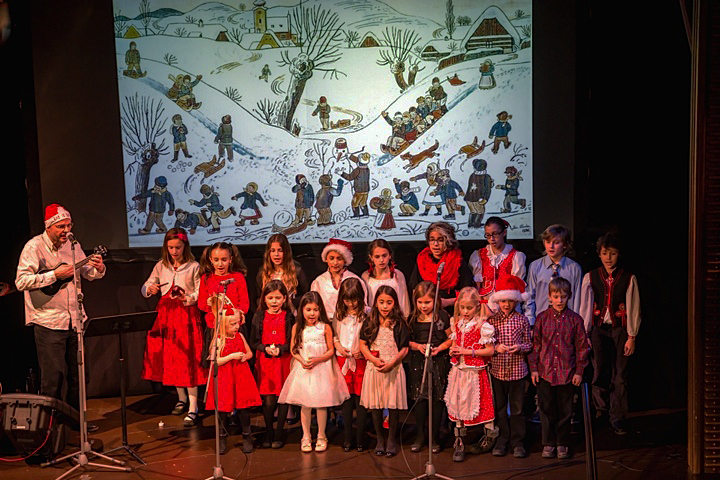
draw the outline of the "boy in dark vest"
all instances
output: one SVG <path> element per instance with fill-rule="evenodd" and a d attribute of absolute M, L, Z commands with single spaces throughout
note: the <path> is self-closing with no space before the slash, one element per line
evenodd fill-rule
<path fill-rule="evenodd" d="M 592 344 L 594 373 L 592 381 L 592 396 L 596 411 L 596 418 L 600 418 L 608 414 L 613 431 L 619 435 L 627 434 L 626 416 L 628 409 L 627 384 L 629 357 L 635 352 L 635 343 L 641 320 L 639 291 L 636 277 L 618 264 L 620 253 L 620 242 L 614 234 L 608 232 L 597 240 L 597 251 L 602 263 L 601 267 L 591 271 L 584 276 L 581 290 L 582 295 L 580 312 Z"/>

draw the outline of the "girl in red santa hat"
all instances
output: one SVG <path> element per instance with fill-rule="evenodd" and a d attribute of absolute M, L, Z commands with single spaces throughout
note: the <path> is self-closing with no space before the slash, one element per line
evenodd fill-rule
<path fill-rule="evenodd" d="M 368 299 L 367 288 L 364 281 L 354 273 L 350 272 L 346 267 L 353 262 L 352 246 L 349 242 L 339 239 L 331 238 L 328 243 L 324 248 L 321 255 L 322 261 L 328 264 L 328 270 L 319 276 L 312 282 L 310 290 L 319 293 L 322 299 L 329 319 L 333 319 L 335 312 L 340 286 L 346 278 L 357 278 L 360 282 L 364 292 L 365 303 L 368 304 Z"/>

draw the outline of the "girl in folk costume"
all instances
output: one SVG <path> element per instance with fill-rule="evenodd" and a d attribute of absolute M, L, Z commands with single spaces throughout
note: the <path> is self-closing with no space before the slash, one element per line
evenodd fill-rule
<path fill-rule="evenodd" d="M 486 321 L 487 317 L 482 314 L 480 295 L 475 287 L 465 287 L 460 291 L 455 307 L 455 315 L 452 321 L 452 345 L 450 349 L 452 368 L 450 372 L 445 398 L 449 419 L 456 423 L 453 461 L 460 462 L 464 460 L 465 448 L 463 438 L 466 434 L 466 427 L 484 425 L 484 434 L 479 443 L 471 447 L 472 453 L 483 453 L 492 449 L 493 441 L 499 434 L 499 429 L 493 425 L 494 411 L 491 382 L 486 369 L 490 358 L 494 353 L 494 327 Z"/>
<path fill-rule="evenodd" d="M 270 235 L 267 242 L 264 254 L 262 266 L 258 272 L 256 280 L 257 295 L 259 299 L 266 284 L 273 280 L 280 280 L 285 284 L 294 314 L 301 296 L 309 290 L 309 283 L 300 263 L 294 260 L 291 246 L 286 236 L 281 233 Z M 261 300 L 258 307 L 263 308 Z"/>
<path fill-rule="evenodd" d="M 397 454 L 397 429 L 399 418 L 399 411 L 407 409 L 407 397 L 405 373 L 401 364 L 408 351 L 409 332 L 399 307 L 397 294 L 392 287 L 384 285 L 377 290 L 370 316 L 360 332 L 360 348 L 367 361 L 362 387 L 360 402 L 364 407 L 371 410 L 372 418 L 377 437 L 377 443 L 374 453 L 379 456 L 384 455 L 391 457 Z M 389 430 L 387 442 L 383 437 L 383 422 L 382 413 L 383 409 L 389 409 Z"/>
<path fill-rule="evenodd" d="M 324 304 L 328 316 L 331 320 L 334 316 L 340 285 L 348 277 L 360 278 L 346 268 L 353 262 L 352 246 L 350 243 L 340 239 L 331 238 L 328 244 L 324 248 L 321 255 L 322 261 L 328 264 L 328 270 L 316 278 L 311 285 L 311 291 L 318 292 Z M 367 286 L 361 281 L 365 298 L 367 301 Z"/>
<path fill-rule="evenodd" d="M 249 310 L 249 301 L 245 277 L 247 270 L 237 247 L 225 242 L 218 242 L 204 249 L 200 264 L 202 278 L 200 284 L 198 303 L 199 308 L 206 313 L 205 318 L 206 328 L 203 346 L 203 366 L 209 367 L 209 349 L 212 344 L 213 331 L 215 327 L 215 317 L 213 311 L 220 303 L 238 310 L 243 314 Z"/>
<path fill-rule="evenodd" d="M 447 309 L 448 314 L 452 314 L 457 292 L 464 287 L 472 285 L 472 273 L 466 262 L 462 258 L 462 254 L 452 226 L 446 222 L 435 222 L 429 226 L 426 232 L 426 241 L 428 246 L 418 254 L 416 265 L 410 278 L 410 288 L 414 290 L 415 286 L 422 281 L 427 281 L 435 284 L 438 279 L 438 267 L 443 265 L 439 286 L 440 291 L 441 307 Z"/>
<path fill-rule="evenodd" d="M 400 307 L 404 317 L 407 318 L 410 313 L 410 304 L 408 292 L 404 274 L 396 268 L 393 258 L 393 253 L 389 243 L 383 239 L 375 239 L 368 247 L 368 259 L 370 268 L 362 274 L 362 278 L 368 287 L 370 304 L 374 301 L 375 294 L 379 287 L 383 285 L 388 285 L 395 289 L 398 296 Z"/>
<path fill-rule="evenodd" d="M 381 192 L 380 197 L 376 197 L 372 199 L 370 206 L 378 212 L 373 226 L 380 230 L 389 230 L 395 228 L 396 226 L 392 212 L 392 191 L 388 188 L 384 188 Z"/>
<path fill-rule="evenodd" d="M 424 444 L 427 431 L 426 427 L 429 413 L 429 401 L 433 402 L 433 414 L 432 418 L 433 436 L 431 440 L 433 453 L 439 453 L 441 449 L 439 437 L 443 406 L 442 401 L 444 397 L 450 366 L 449 349 L 452 343 L 450 321 L 450 316 L 440 308 L 438 312 L 438 318 L 434 318 L 435 285 L 430 282 L 420 282 L 413 291 L 413 312 L 409 320 L 410 338 L 410 395 L 412 400 L 417 400 L 416 414 L 417 436 L 411 447 L 411 451 L 419 452 Z M 429 337 L 430 341 L 432 363 L 428 367 L 433 385 L 432 398 L 428 398 L 427 382 L 423 382 L 423 377 L 427 346 Z M 422 383 L 425 383 L 425 388 L 421 390 Z"/>
<path fill-rule="evenodd" d="M 178 401 L 172 413 L 178 416 L 188 410 L 188 418 L 184 419 L 192 426 L 198 410 L 198 385 L 205 383 L 207 372 L 201 367 L 202 329 L 200 313 L 196 306 L 200 281 L 199 267 L 191 252 L 186 231 L 181 228 L 173 228 L 166 233 L 162 249 L 162 259 L 155 266 L 150 276 L 141 289 L 143 296 L 148 297 L 160 293 L 161 297 L 157 307 L 158 315 L 152 328 L 148 333 L 143 365 L 142 378 L 177 387 Z"/>
<path fill-rule="evenodd" d="M 263 448 L 280 448 L 284 445 L 283 436 L 283 429 L 288 413 L 288 404 L 278 404 L 278 398 L 290 370 L 291 357 L 290 353 L 291 333 L 295 320 L 290 308 L 286 285 L 281 280 L 271 280 L 265 286 L 260 298 L 260 309 L 255 313 L 252 323 L 250 339 L 252 348 L 258 352 L 255 362 L 259 391 L 263 401 L 263 412 L 267 434 L 262 444 Z M 273 422 L 276 408 L 278 412 L 277 427 L 273 431 Z"/>
<path fill-rule="evenodd" d="M 496 289 L 496 284 L 499 279 L 508 275 L 513 275 L 524 280 L 526 271 L 525 263 L 526 259 L 525 254 L 517 250 L 506 242 L 509 223 L 500 217 L 493 216 L 487 219 L 484 228 L 488 244 L 472 253 L 469 260 L 469 265 L 473 272 L 473 279 L 481 296 L 482 310 L 482 315 L 489 315 L 486 305 L 489 297 Z"/>
<path fill-rule="evenodd" d="M 340 405 L 350 397 L 347 387 L 336 361 L 333 343 L 333 333 L 324 308 L 322 299 L 318 293 L 312 291 L 305 294 L 301 299 L 296 322 L 292 329 L 291 352 L 294 359 L 292 369 L 286 380 L 279 397 L 279 403 L 300 405 L 303 436 L 301 442 L 301 451 L 306 452 L 312 451 L 311 427 L 311 409 L 316 408 L 318 434 L 315 451 L 321 452 L 327 450 L 328 440 L 325 433 L 327 422 L 327 407 Z"/>
<path fill-rule="evenodd" d="M 356 278 L 348 278 L 341 284 L 334 318 L 332 322 L 335 334 L 334 343 L 337 359 L 351 397 L 342 404 L 342 413 L 344 421 L 344 438 L 343 447 L 346 452 L 352 450 L 352 428 L 353 408 L 357 409 L 356 447 L 358 451 L 363 451 L 365 447 L 365 431 L 367 416 L 367 411 L 360 403 L 362 384 L 367 362 L 360 350 L 359 333 L 368 317 L 370 309 L 366 307 L 362 282 Z"/>
<path fill-rule="evenodd" d="M 218 316 L 218 337 L 215 342 L 218 369 L 217 378 L 217 406 L 221 421 L 220 453 L 224 454 L 227 450 L 227 415 L 237 409 L 243 434 L 243 441 L 242 452 L 247 453 L 252 453 L 254 448 L 251 430 L 249 408 L 261 404 L 258 389 L 247 361 L 252 358 L 252 351 L 249 347 L 243 335 L 239 332 L 240 326 L 244 321 L 244 314 L 230 305 L 225 305 Z M 211 375 L 208 387 L 207 410 L 215 410 L 215 394 L 214 377 Z"/>

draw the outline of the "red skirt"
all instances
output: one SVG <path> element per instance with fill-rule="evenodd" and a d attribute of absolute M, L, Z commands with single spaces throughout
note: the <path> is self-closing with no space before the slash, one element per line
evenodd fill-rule
<path fill-rule="evenodd" d="M 287 377 L 291 369 L 291 355 L 286 353 L 278 357 L 267 357 L 263 351 L 258 350 L 256 354 L 255 369 L 256 367 L 259 395 L 279 395 Z"/>
<path fill-rule="evenodd" d="M 231 412 L 235 409 L 247 408 L 261 405 L 261 401 L 256 383 L 248 364 L 239 360 L 231 360 L 218 368 L 218 412 Z M 214 410 L 214 378 L 210 378 L 206 410 Z M 224 350 L 223 355 L 238 349 Z M 239 333 L 236 338 L 242 343 Z M 246 348 L 240 351 L 247 351 Z"/>
<path fill-rule="evenodd" d="M 494 420 L 495 416 L 492 387 L 488 371 L 489 370 L 485 369 L 478 372 L 478 378 L 479 382 L 477 396 L 478 394 L 480 408 L 478 414 L 471 420 L 462 422 L 468 427 L 483 424 Z M 451 415 L 448 415 L 449 419 L 454 422 L 458 420 Z"/>
<path fill-rule="evenodd" d="M 383 219 L 381 226 L 379 228 L 384 230 L 387 229 L 391 229 L 396 227 L 396 224 L 393 217 L 392 213 L 388 212 Z"/>
<path fill-rule="evenodd" d="M 141 377 L 146 380 L 160 382 L 164 385 L 180 387 L 194 387 L 205 383 L 207 378 L 207 371 L 200 366 L 202 345 L 201 322 L 200 312 L 196 306 L 185 306 L 178 299 L 173 299 L 166 295 L 161 298 L 157 307 L 158 315 L 152 328 L 148 333 Z"/>
<path fill-rule="evenodd" d="M 364 357 L 360 359 L 356 359 L 356 371 L 348 370 L 347 374 L 344 375 L 345 380 L 350 394 L 360 395 L 362 390 L 362 383 L 366 367 L 367 361 Z M 341 370 L 347 359 L 341 356 L 336 356 L 339 365 Z"/>

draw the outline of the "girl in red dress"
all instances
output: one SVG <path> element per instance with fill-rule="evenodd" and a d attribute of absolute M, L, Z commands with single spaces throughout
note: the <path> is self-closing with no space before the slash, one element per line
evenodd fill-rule
<path fill-rule="evenodd" d="M 263 400 L 263 412 L 267 434 L 262 444 L 263 448 L 283 448 L 283 430 L 288 412 L 288 404 L 278 404 L 278 397 L 290 370 L 291 357 L 290 348 L 292 327 L 296 319 L 290 311 L 289 291 L 281 280 L 271 280 L 265 286 L 260 297 L 260 308 L 253 317 L 250 336 L 252 348 L 258 352 L 255 363 L 259 392 Z M 277 426 L 273 431 L 274 414 L 277 408 L 278 413 Z"/>
<path fill-rule="evenodd" d="M 200 313 L 196 306 L 200 281 L 199 267 L 191 252 L 186 231 L 181 228 L 173 228 L 166 233 L 163 244 L 161 261 L 156 264 L 150 276 L 141 289 L 143 296 L 148 297 L 159 293 L 162 295 L 157 307 L 158 314 L 152 329 L 148 332 L 143 364 L 142 379 L 149 380 L 176 387 L 178 394 L 178 400 L 172 414 L 180 415 L 187 410 L 197 416 L 198 406 L 198 386 L 206 381 L 206 370 L 201 367 L 201 357 L 202 341 Z"/>
<path fill-rule="evenodd" d="M 367 420 L 367 410 L 359 403 L 362 389 L 362 382 L 367 361 L 360 350 L 359 334 L 370 310 L 365 304 L 365 293 L 360 280 L 351 276 L 342 282 L 339 291 L 333 322 L 335 351 L 339 365 L 343 374 L 351 397 L 342 404 L 342 414 L 344 422 L 344 437 L 343 448 L 348 453 L 352 448 L 352 429 L 353 407 L 357 412 L 356 450 L 362 452 L 365 447 L 365 431 Z"/>
<path fill-rule="evenodd" d="M 484 425 L 484 434 L 480 441 L 471 447 L 471 453 L 482 453 L 490 450 L 500 431 L 494 425 L 494 410 L 491 383 L 486 368 L 490 358 L 494 353 L 494 328 L 487 320 L 487 316 L 482 314 L 480 293 L 473 287 L 465 287 L 459 293 L 455 307 L 455 315 L 452 321 L 452 345 L 450 349 L 452 366 L 444 399 L 446 404 L 450 420 L 456 423 L 455 432 L 455 451 L 452 459 L 457 462 L 464 461 L 465 449 L 463 438 L 466 434 L 466 427 Z"/>
<path fill-rule="evenodd" d="M 226 304 L 219 316 L 218 329 L 218 337 L 216 341 L 218 370 L 217 375 L 217 407 L 221 421 L 220 451 L 221 455 L 227 452 L 227 414 L 237 409 L 243 434 L 243 441 L 242 452 L 247 453 L 253 453 L 254 447 L 251 430 L 249 408 L 261 404 L 258 388 L 247 361 L 252 358 L 252 352 L 239 329 L 244 320 L 243 313 Z M 215 396 L 214 379 L 211 374 L 208 390 L 207 410 L 215 410 Z"/>

